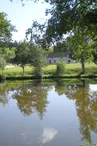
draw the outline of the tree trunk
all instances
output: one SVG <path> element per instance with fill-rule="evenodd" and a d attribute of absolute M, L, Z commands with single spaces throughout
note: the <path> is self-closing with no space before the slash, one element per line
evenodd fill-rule
<path fill-rule="evenodd" d="M 84 62 L 85 64 L 84 56 L 84 52 L 82 52 L 81 57 L 82 70 L 81 74 L 84 74 L 85 72 L 85 66 Z"/>
<path fill-rule="evenodd" d="M 83 59 L 81 63 L 82 65 L 82 74 L 86 73 L 85 72 L 85 65 Z"/>
<path fill-rule="evenodd" d="M 24 66 L 22 66 L 23 72 L 23 77 L 24 75 Z"/>
<path fill-rule="evenodd" d="M 3 74 L 3 67 L 2 69 L 2 76 Z"/>

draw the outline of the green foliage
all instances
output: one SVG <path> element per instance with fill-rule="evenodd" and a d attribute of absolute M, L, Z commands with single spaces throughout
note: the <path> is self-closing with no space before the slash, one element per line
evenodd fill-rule
<path fill-rule="evenodd" d="M 67 39 L 66 44 L 69 51 L 70 52 L 72 48 L 73 52 L 73 58 L 78 61 L 81 62 L 82 66 L 82 73 L 84 73 L 84 63 L 87 61 L 91 61 L 93 59 L 92 52 L 92 48 L 90 43 L 91 43 L 90 39 L 85 32 L 81 29 L 77 29 L 79 28 L 75 29 L 74 30 L 71 36 L 67 37 Z"/>
<path fill-rule="evenodd" d="M 93 57 L 93 61 L 96 65 L 97 63 L 97 53 L 95 52 L 92 53 Z"/>
<path fill-rule="evenodd" d="M 77 27 L 85 29 L 90 32 L 94 32 L 96 36 L 96 29 L 95 29 L 97 25 L 97 19 L 96 15 L 97 9 L 97 2 L 94 0 L 93 1 L 89 0 L 82 1 L 82 0 L 77 1 L 69 0 L 59 0 L 61 1 L 55 0 L 44 0 L 46 1 L 52 5 L 52 7 L 51 9 L 47 9 L 46 14 L 50 13 L 51 14 L 51 18 L 49 19 L 46 33 L 48 36 L 49 37 L 58 39 L 60 37 L 64 34 L 68 33 L 68 32 L 72 31 L 72 29 Z"/>
<path fill-rule="evenodd" d="M 16 56 L 14 60 L 14 61 L 16 64 L 20 64 L 21 68 L 22 66 L 23 72 L 23 76 L 24 74 L 24 68 L 27 63 L 28 63 L 29 57 L 29 45 L 25 40 L 24 42 L 20 42 L 17 47 L 16 50 Z"/>
<path fill-rule="evenodd" d="M 67 39 L 66 44 L 69 51 L 72 49 L 73 51 L 73 58 L 77 60 L 78 61 L 82 62 L 83 61 L 81 60 L 86 61 L 92 60 L 92 53 L 91 55 L 92 49 L 90 45 L 90 40 L 88 36 L 81 30 L 74 30 L 74 32 L 71 36 L 67 37 Z"/>
<path fill-rule="evenodd" d="M 3 70 L 4 70 L 7 63 L 8 62 L 13 58 L 15 57 L 15 48 L 10 48 L 12 49 L 6 48 L 0 48 L 0 67 L 2 71 L 2 76 L 3 74 Z"/>
<path fill-rule="evenodd" d="M 59 60 L 56 65 L 56 73 L 54 74 L 59 75 L 63 75 L 65 72 L 65 66 L 64 68 L 65 64 L 63 60 Z"/>
<path fill-rule="evenodd" d="M 55 46 L 54 47 L 54 52 L 67 52 L 66 45 L 66 43 L 64 42 L 57 42 Z"/>
<path fill-rule="evenodd" d="M 2 71 L 2 75 L 3 75 L 3 71 L 6 65 L 6 61 L 4 57 L 5 56 L 1 56 L 0 54 L 0 67 Z"/>
<path fill-rule="evenodd" d="M 8 42 L 10 40 L 12 35 L 11 32 L 15 31 L 15 27 L 10 23 L 11 22 L 7 20 L 7 15 L 6 14 L 2 12 L 2 14 L 0 11 L 0 47 L 3 47 L 7 41 Z"/>
<path fill-rule="evenodd" d="M 93 57 L 93 61 L 96 65 L 97 63 L 97 35 L 96 38 L 93 39 L 91 43 L 91 47 L 93 48 L 92 53 Z"/>
<path fill-rule="evenodd" d="M 36 68 L 35 66 L 34 75 L 37 77 L 42 77 L 42 68 L 38 66 Z"/>
<path fill-rule="evenodd" d="M 32 27 L 27 30 L 26 33 L 26 37 L 28 40 L 28 35 L 30 35 L 30 41 L 34 46 L 40 48 L 38 47 L 46 49 L 47 46 L 46 41 L 43 37 L 45 30 L 45 24 L 41 24 L 36 21 L 33 21 L 32 26 Z"/>
<path fill-rule="evenodd" d="M 39 66 L 42 67 L 46 65 L 46 58 L 44 53 L 45 53 L 43 49 L 37 48 L 32 48 L 31 52 L 30 56 L 31 54 L 30 58 L 31 56 L 31 65 L 35 67 Z"/>
<path fill-rule="evenodd" d="M 8 48 L 17 48 L 17 47 L 19 43 L 16 41 L 11 41 L 7 43 Z"/>
<path fill-rule="evenodd" d="M 8 62 L 15 57 L 15 48 L 9 48 L 11 49 L 7 48 L 0 48 L 0 54 L 3 55 L 6 61 L 7 62 Z"/>
<path fill-rule="evenodd" d="M 76 63 L 72 64 L 65 64 L 65 76 L 75 76 L 79 74 L 81 69 L 81 64 L 79 63 Z M 7 68 L 4 70 L 4 75 L 7 77 L 12 77 L 10 76 L 15 77 L 21 77 L 22 73 L 22 68 L 18 66 L 19 67 Z M 55 75 L 56 69 L 56 65 L 49 65 L 42 67 L 42 72 L 43 76 L 51 76 Z M 85 75 L 96 75 L 97 73 L 97 66 L 95 64 L 91 63 L 86 63 L 86 67 L 85 65 L 86 68 Z M 25 67 L 25 76 L 30 77 L 33 75 L 34 75 L 35 71 L 35 68 L 34 67 L 26 66 Z"/>
<path fill-rule="evenodd" d="M 35 75 L 38 76 L 42 76 L 42 67 L 46 65 L 46 57 L 44 53 L 44 50 L 43 50 L 39 48 L 32 48 L 31 51 L 30 55 L 30 59 L 31 65 L 35 67 Z"/>
<path fill-rule="evenodd" d="M 17 44 L 16 53 L 15 62 L 16 64 L 20 64 L 22 66 L 26 64 L 27 64 L 28 61 L 29 49 L 28 43 L 24 41 L 25 42 L 19 42 L 18 46 Z"/>
<path fill-rule="evenodd" d="M 46 10 L 46 15 L 48 15 L 50 13 L 51 16 L 48 21 L 46 27 L 47 28 L 46 32 L 46 36 L 48 36 L 50 42 L 51 41 L 53 40 L 53 38 L 60 39 L 61 36 L 68 33 L 68 32 L 72 31 L 73 28 L 80 27 L 86 30 L 90 33 L 94 35 L 96 35 L 97 19 L 97 13 L 96 15 L 97 9 L 97 4 L 96 0 L 43 0 L 46 2 L 50 4 L 51 6 L 51 8 Z M 41 25 L 35 22 L 34 24 L 35 27 L 39 26 L 38 29 L 40 26 Z M 24 3 L 25 3 L 25 0 L 19 0 Z M 40 0 L 31 0 L 35 2 Z M 12 1 L 16 1 L 14 0 L 9 0 Z"/>
<path fill-rule="evenodd" d="M 48 65 L 44 67 L 43 66 L 43 71 L 44 75 L 54 75 L 56 70 L 56 65 Z"/>
<path fill-rule="evenodd" d="M 47 52 L 48 53 L 52 53 L 53 51 L 53 47 L 48 47 Z"/>
<path fill-rule="evenodd" d="M 7 77 L 19 77 L 23 76 L 22 68 L 19 66 L 15 66 L 17 67 L 10 68 L 6 68 L 4 71 L 4 75 Z M 32 70 L 34 73 L 34 69 L 33 68 L 29 66 L 25 66 L 25 76 L 32 76 Z"/>

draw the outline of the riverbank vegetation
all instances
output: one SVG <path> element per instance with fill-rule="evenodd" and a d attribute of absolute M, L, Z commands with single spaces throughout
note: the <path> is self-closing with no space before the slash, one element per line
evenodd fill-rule
<path fill-rule="evenodd" d="M 80 1 L 70 1 L 72 0 L 59 2 L 57 0 L 53 1 L 49 0 L 50 1 L 44 1 L 52 5 L 51 8 L 46 10 L 46 15 L 50 14 L 51 16 L 47 21 L 41 24 L 37 21 L 33 21 L 31 27 L 26 30 L 25 34 L 26 36 L 24 41 L 18 42 L 11 40 L 12 36 L 12 32 L 17 30 L 15 28 L 7 18 L 6 14 L 0 12 L 0 60 L 1 76 L 10 77 L 24 77 L 35 76 L 35 78 L 51 77 L 71 77 L 82 77 L 86 76 L 90 77 L 91 76 L 96 77 L 97 71 L 96 67 L 93 63 L 97 64 L 97 36 L 96 31 L 97 25 L 96 10 L 97 2 L 88 0 L 84 2 Z M 57 61 L 56 65 L 47 65 L 47 56 L 50 52 L 57 53 L 61 52 L 66 55 L 77 63 L 73 64 L 66 64 L 66 62 L 63 63 L 62 58 L 60 59 L 59 64 Z M 18 66 L 13 68 L 3 70 L 9 62 Z M 65 39 L 64 35 L 68 35 Z M 85 62 L 92 62 L 89 64 Z M 26 65 L 29 64 L 29 66 Z"/>
<path fill-rule="evenodd" d="M 68 77 L 69 76 L 78 76 L 80 72 L 81 68 L 81 64 L 79 63 L 74 63 L 70 64 L 65 64 L 64 67 L 64 74 L 61 75 L 66 76 Z M 7 68 L 5 69 L 4 72 L 5 77 L 22 77 L 23 75 L 22 68 L 19 66 L 15 66 L 17 67 Z M 56 76 L 58 75 L 54 73 L 56 73 L 56 65 L 48 65 L 42 68 L 43 77 L 44 76 L 52 76 L 56 75 Z M 96 75 L 97 73 L 97 66 L 93 63 L 86 63 L 85 65 L 86 71 L 84 75 L 81 76 L 83 76 Z M 34 67 L 32 66 L 26 65 L 25 67 L 24 76 L 29 77 L 34 76 Z"/>

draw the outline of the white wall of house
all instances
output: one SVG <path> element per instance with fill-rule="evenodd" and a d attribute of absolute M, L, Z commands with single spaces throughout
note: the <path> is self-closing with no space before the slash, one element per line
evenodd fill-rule
<path fill-rule="evenodd" d="M 54 58 L 48 57 L 47 59 L 47 63 L 50 64 L 56 64 L 57 61 L 61 59 L 63 59 L 65 63 L 70 63 L 74 62 L 73 59 L 71 59 L 67 57 L 61 57 L 63 58 L 58 57 Z"/>

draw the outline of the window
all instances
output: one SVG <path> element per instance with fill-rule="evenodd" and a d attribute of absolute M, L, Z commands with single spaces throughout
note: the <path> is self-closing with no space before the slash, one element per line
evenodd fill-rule
<path fill-rule="evenodd" d="M 68 60 L 68 63 L 71 63 L 71 60 Z"/>
<path fill-rule="evenodd" d="M 51 64 L 51 60 L 49 60 L 49 64 Z"/>

